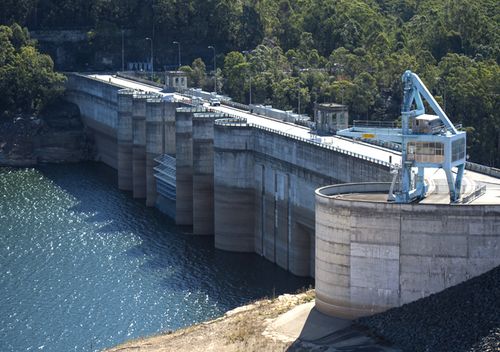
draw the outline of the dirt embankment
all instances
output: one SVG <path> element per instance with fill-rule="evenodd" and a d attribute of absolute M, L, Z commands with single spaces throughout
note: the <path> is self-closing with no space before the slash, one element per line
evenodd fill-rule
<path fill-rule="evenodd" d="M 18 166 L 22 167 L 33 166 L 40 162 L 45 163 L 53 163 L 76 162 L 92 159 L 92 138 L 87 134 L 81 121 L 78 106 L 67 102 L 58 101 L 47 108 L 37 116 L 20 116 L 0 122 L 0 166 Z"/>
<path fill-rule="evenodd" d="M 132 340 L 109 350 L 107 352 L 142 351 L 154 352 L 161 351 L 184 351 L 197 352 L 218 351 L 222 352 L 237 351 L 284 351 L 292 344 L 293 339 L 282 338 L 265 333 L 266 329 L 275 318 L 301 304 L 312 301 L 314 297 L 314 290 L 295 295 L 284 295 L 272 300 L 266 299 L 227 312 L 223 317 L 173 332 L 136 340 Z"/>
<path fill-rule="evenodd" d="M 294 295 L 285 294 L 273 300 L 265 299 L 227 312 L 223 317 L 173 332 L 127 342 L 108 350 L 108 352 L 160 352 L 173 351 L 206 352 L 210 351 L 225 352 L 237 352 L 241 351 L 250 352 L 283 352 L 332 352 L 336 351 L 351 352 L 367 351 L 376 352 L 401 352 L 381 340 L 368 335 L 352 325 L 352 321 L 324 315 L 314 308 L 314 289 Z"/>

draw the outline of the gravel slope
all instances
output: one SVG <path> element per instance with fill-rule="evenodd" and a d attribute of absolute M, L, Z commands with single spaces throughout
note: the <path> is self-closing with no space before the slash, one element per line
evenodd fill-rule
<path fill-rule="evenodd" d="M 405 351 L 423 351 L 427 352 L 442 351 L 466 352 L 487 351 L 500 351 L 500 265 L 486 273 L 438 293 L 419 300 L 370 317 L 357 319 L 356 324 L 369 329 L 373 333 L 391 342 Z"/>

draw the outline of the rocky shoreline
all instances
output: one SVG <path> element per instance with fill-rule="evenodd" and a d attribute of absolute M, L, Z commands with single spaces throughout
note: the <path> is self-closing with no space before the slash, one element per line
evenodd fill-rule
<path fill-rule="evenodd" d="M 60 100 L 48 107 L 37 116 L 19 116 L 0 122 L 0 166 L 23 167 L 35 166 L 39 163 L 59 163 L 78 162 L 93 159 L 93 139 L 87 132 L 81 120 L 79 110 L 76 105 Z"/>

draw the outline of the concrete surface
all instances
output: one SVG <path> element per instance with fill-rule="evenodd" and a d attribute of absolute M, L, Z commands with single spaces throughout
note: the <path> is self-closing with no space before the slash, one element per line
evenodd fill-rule
<path fill-rule="evenodd" d="M 286 342 L 294 342 L 287 351 L 301 351 L 306 350 L 319 351 L 325 348 L 332 352 L 337 351 L 396 351 L 398 350 L 381 344 L 381 343 L 366 335 L 352 326 L 351 320 L 334 317 L 326 315 L 318 311 L 314 306 L 314 302 L 309 302 L 297 306 L 272 321 L 263 333 L 264 336 Z"/>
<path fill-rule="evenodd" d="M 366 199 L 362 199 L 360 191 L 382 191 L 389 188 L 389 184 L 369 184 L 365 183 L 324 187 L 316 190 L 316 303 L 319 310 L 328 314 L 353 318 L 378 312 L 413 301 L 452 286 L 484 272 L 500 264 L 500 205 L 398 204 L 381 201 L 373 201 L 372 193 Z M 355 193 L 356 196 L 338 197 L 337 193 Z"/>

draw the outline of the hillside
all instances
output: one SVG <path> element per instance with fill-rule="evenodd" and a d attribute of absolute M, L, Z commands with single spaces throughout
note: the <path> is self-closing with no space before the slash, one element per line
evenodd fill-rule
<path fill-rule="evenodd" d="M 126 62 L 150 61 L 150 44 L 154 49 L 154 67 L 172 69 L 178 67 L 178 50 L 181 49 L 181 62 L 189 73 L 192 84 L 213 89 L 213 57 L 215 53 L 219 88 L 239 102 L 249 103 L 252 90 L 252 102 L 270 104 L 283 109 L 298 109 L 300 100 L 301 111 L 311 114 L 314 102 L 337 102 L 349 105 L 351 119 L 391 120 L 398 119 L 402 95 L 400 75 L 408 68 L 417 73 L 440 102 L 453 122 L 462 124 L 467 131 L 470 161 L 500 167 L 500 68 L 500 2 L 493 0 L 404 0 L 195 0 L 181 1 L 167 0 L 125 1 L 103 0 L 57 0 L 42 2 L 34 0 L 5 0 L 0 5 L 0 24 L 20 23 L 31 30 L 46 31 L 77 29 L 85 33 L 85 39 L 64 49 L 64 43 L 52 48 L 66 53 L 60 57 L 74 56 L 70 66 L 63 69 L 82 70 L 120 69 L 121 65 L 122 43 Z M 56 68 L 63 64 L 56 61 Z"/>

